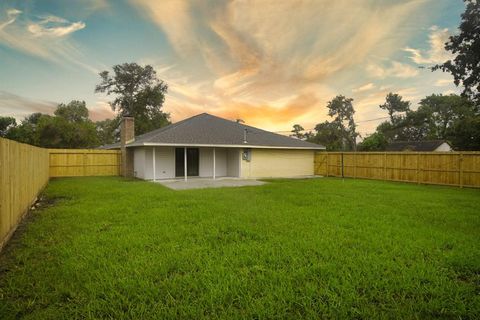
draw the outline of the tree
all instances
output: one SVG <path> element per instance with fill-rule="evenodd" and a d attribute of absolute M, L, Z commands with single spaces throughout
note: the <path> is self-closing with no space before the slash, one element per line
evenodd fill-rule
<path fill-rule="evenodd" d="M 460 32 L 450 37 L 448 42 L 445 45 L 445 49 L 455 55 L 454 60 L 449 60 L 439 65 L 434 66 L 432 70 L 442 69 L 442 71 L 451 73 L 454 78 L 454 83 L 458 86 L 462 84 L 464 88 L 462 95 L 470 98 L 475 104 L 480 105 L 480 12 L 480 1 L 476 0 L 464 0 L 466 4 L 465 11 L 461 16 L 461 22 L 459 28 Z"/>
<path fill-rule="evenodd" d="M 347 98 L 342 95 L 338 95 L 327 104 L 327 108 L 329 109 L 328 114 L 329 116 L 334 118 L 333 122 L 337 127 L 341 133 L 342 143 L 342 150 L 348 149 L 353 151 L 356 147 L 356 139 L 358 135 L 356 132 L 356 125 L 353 116 L 355 112 L 352 104 L 353 100 L 352 98 Z"/>
<path fill-rule="evenodd" d="M 62 117 L 45 115 L 39 119 L 36 135 L 37 135 L 37 142 L 39 146 L 50 148 L 89 148 L 98 146 L 98 139 L 93 121 L 85 121 L 75 122 L 69 121 Z"/>
<path fill-rule="evenodd" d="M 290 135 L 299 139 L 304 139 L 305 137 L 303 133 L 302 133 L 305 129 L 300 125 L 299 124 L 295 124 L 294 126 L 293 124 L 293 129 L 290 131 L 294 134 Z"/>
<path fill-rule="evenodd" d="M 401 129 L 398 125 L 394 125 L 389 121 L 385 121 L 376 127 L 376 132 L 380 133 L 384 136 L 387 141 L 392 142 L 390 141 L 395 141 L 399 135 L 399 133 Z"/>
<path fill-rule="evenodd" d="M 34 113 L 27 116 L 21 121 L 20 125 L 11 128 L 6 134 L 6 138 L 20 142 L 29 144 L 34 145 L 38 145 L 36 138 L 35 131 L 36 133 L 36 128 L 40 118 L 45 115 L 38 113 Z"/>
<path fill-rule="evenodd" d="M 309 142 L 320 144 L 325 146 L 328 151 L 342 150 L 344 142 L 343 137 L 341 130 L 336 123 L 332 122 L 325 121 L 324 123 L 317 124 L 315 128 L 315 135 L 311 135 L 308 139 Z"/>
<path fill-rule="evenodd" d="M 417 113 L 424 113 L 427 119 L 426 120 L 428 128 L 428 138 L 435 139 L 448 139 L 451 130 L 457 121 L 465 118 L 469 118 L 475 116 L 475 109 L 472 103 L 466 98 L 453 94 L 446 96 L 433 94 L 426 97 L 420 101 Z"/>
<path fill-rule="evenodd" d="M 113 66 L 113 75 L 110 75 L 109 71 L 104 71 L 99 74 L 101 78 L 101 83 L 96 86 L 95 92 L 100 92 L 115 96 L 114 100 L 110 102 L 113 111 L 117 111 L 120 116 L 133 116 L 135 119 L 135 134 L 138 135 L 164 126 L 170 123 L 169 118 L 169 114 L 165 113 L 161 110 L 163 105 L 168 87 L 163 81 L 158 79 L 155 71 L 151 65 L 141 66 L 135 63 L 125 63 Z"/>
<path fill-rule="evenodd" d="M 480 151 L 480 116 L 476 115 L 478 116 L 463 119 L 455 123 L 452 129 L 452 133 L 449 138 L 455 150 L 464 151 Z"/>
<path fill-rule="evenodd" d="M 480 150 L 479 136 L 480 130 L 478 126 L 480 122 L 480 107 L 473 104 L 468 98 L 453 94 L 445 96 L 440 94 L 433 94 L 421 100 L 417 110 L 407 110 L 404 116 L 396 118 L 395 124 L 389 121 L 381 123 L 377 128 L 376 133 L 382 134 L 388 142 L 397 141 L 416 141 L 440 139 L 450 141 L 453 147 L 457 150 Z"/>
<path fill-rule="evenodd" d="M 58 105 L 56 111 L 55 109 L 54 115 L 61 117 L 70 122 L 84 122 L 89 120 L 89 113 L 85 101 L 72 100 L 71 102 L 66 105 L 62 103 L 62 104 Z"/>
<path fill-rule="evenodd" d="M 108 119 L 101 121 L 97 121 L 95 124 L 98 138 L 101 145 L 111 144 L 119 140 L 120 130 L 119 132 L 120 119 L 117 117 L 113 119 Z"/>
<path fill-rule="evenodd" d="M 17 125 L 15 118 L 11 117 L 6 117 L 0 116 L 0 137 L 5 137 L 9 131 L 11 129 Z"/>
<path fill-rule="evenodd" d="M 430 136 L 431 128 L 430 120 L 431 114 L 431 110 L 420 108 L 415 111 L 408 111 L 404 119 L 400 122 L 396 128 L 397 133 L 395 137 L 394 141 L 419 141 L 431 139 L 433 138 Z"/>
<path fill-rule="evenodd" d="M 17 126 L 8 131 L 7 138 L 21 142 L 42 147 L 53 148 L 88 148 L 98 146 L 98 139 L 94 124 L 88 117 L 88 110 L 83 102 L 73 101 L 68 104 L 60 104 L 55 111 L 53 116 L 39 113 L 35 113 L 28 116 Z"/>
<path fill-rule="evenodd" d="M 393 125 L 397 124 L 401 120 L 401 116 L 397 115 L 397 113 L 404 113 L 410 110 L 410 101 L 403 101 L 401 96 L 397 94 L 389 93 L 387 94 L 385 103 L 379 106 L 382 109 L 387 110 L 390 117 L 390 120 Z"/>
<path fill-rule="evenodd" d="M 375 132 L 367 137 L 359 144 L 358 149 L 361 151 L 384 151 L 388 143 L 388 142 L 385 136 L 380 132 Z"/>

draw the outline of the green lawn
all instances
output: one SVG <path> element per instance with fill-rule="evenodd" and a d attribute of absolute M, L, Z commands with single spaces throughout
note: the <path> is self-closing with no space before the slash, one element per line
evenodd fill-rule
<path fill-rule="evenodd" d="M 280 180 L 258 187 L 173 191 L 154 183 L 108 178 L 72 178 L 51 181 L 45 193 L 50 202 L 45 208 L 33 212 L 0 257 L 0 319 L 24 317 L 28 319 L 117 318 L 143 319 L 148 318 L 316 318 L 479 318 L 480 312 L 480 190 L 360 180 L 344 180 L 331 178 L 308 180 Z"/>

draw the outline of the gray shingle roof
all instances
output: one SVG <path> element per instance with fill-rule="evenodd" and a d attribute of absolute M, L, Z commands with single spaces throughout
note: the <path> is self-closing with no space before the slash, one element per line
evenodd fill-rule
<path fill-rule="evenodd" d="M 115 143 L 103 145 L 98 147 L 97 149 L 120 149 L 121 145 L 120 146 L 120 142 L 117 142 Z"/>
<path fill-rule="evenodd" d="M 326 149 L 323 146 L 270 132 L 204 113 L 192 117 L 136 137 L 134 142 L 126 145 L 132 147 L 146 145 L 208 145 L 231 146 L 260 147 L 279 148 L 318 149 Z M 244 143 L 244 132 L 247 128 L 247 143 Z M 119 148 L 114 144 L 113 148 Z"/>
<path fill-rule="evenodd" d="M 424 152 L 433 151 L 439 147 L 442 143 L 449 143 L 444 140 L 431 140 L 427 141 L 405 141 L 393 142 L 386 146 L 386 151 L 413 151 Z"/>

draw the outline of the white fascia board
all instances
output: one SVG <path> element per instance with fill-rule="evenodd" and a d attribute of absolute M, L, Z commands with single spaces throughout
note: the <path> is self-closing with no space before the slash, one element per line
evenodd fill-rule
<path fill-rule="evenodd" d="M 321 146 L 315 147 L 292 147 L 270 146 L 248 145 L 249 144 L 243 145 L 232 145 L 210 144 L 190 144 L 168 143 L 150 143 L 143 143 L 137 144 L 133 143 L 125 147 L 157 146 L 168 146 L 173 147 L 171 146 L 184 147 L 209 147 L 232 148 L 246 148 L 269 149 L 286 149 L 307 150 L 325 150 L 326 148 Z"/>

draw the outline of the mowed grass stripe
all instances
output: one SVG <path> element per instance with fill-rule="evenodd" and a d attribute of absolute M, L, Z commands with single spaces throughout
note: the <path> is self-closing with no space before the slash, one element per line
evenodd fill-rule
<path fill-rule="evenodd" d="M 119 178 L 64 178 L 51 181 L 44 195 L 55 203 L 31 214 L 21 233 L 15 237 L 0 258 L 0 318 L 50 319 L 55 318 L 403 318 L 478 318 L 480 310 L 480 233 L 480 190 L 348 179 L 275 180 L 263 186 L 235 188 L 174 191 L 149 182 L 123 180 Z"/>

